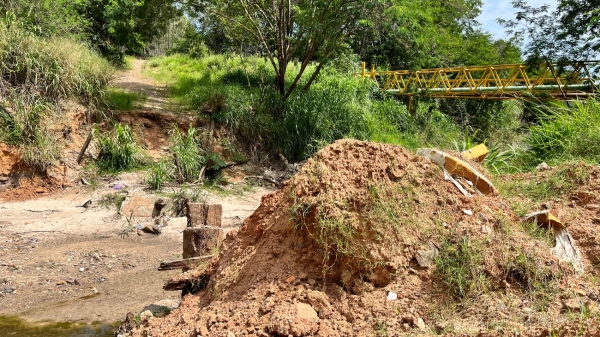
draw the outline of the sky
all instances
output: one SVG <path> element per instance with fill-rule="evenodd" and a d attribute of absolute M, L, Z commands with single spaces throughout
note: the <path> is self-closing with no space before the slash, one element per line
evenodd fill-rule
<path fill-rule="evenodd" d="M 482 12 L 478 18 L 478 20 L 482 25 L 483 29 L 491 33 L 494 37 L 498 39 L 507 37 L 504 30 L 505 29 L 496 23 L 496 18 L 509 19 L 514 19 L 516 10 L 511 5 L 510 1 L 502 0 L 483 0 L 484 4 L 482 10 Z M 531 6 L 538 7 L 545 4 L 550 4 L 550 10 L 554 10 L 558 0 L 527 0 L 528 4 Z"/>

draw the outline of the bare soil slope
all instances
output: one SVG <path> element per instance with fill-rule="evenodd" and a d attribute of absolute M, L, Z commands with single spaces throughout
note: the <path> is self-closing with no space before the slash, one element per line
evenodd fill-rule
<path fill-rule="evenodd" d="M 575 275 L 571 267 L 550 254 L 552 244 L 528 234 L 506 202 L 499 195 L 464 197 L 450 182 L 444 181 L 442 172 L 437 166 L 397 146 L 342 140 L 323 149 L 280 190 L 264 197 L 259 208 L 238 231 L 227 235 L 220 257 L 212 261 L 199 281 L 208 283 L 205 289 L 194 295 L 186 295 L 180 308 L 164 318 L 149 320 L 133 332 L 133 336 L 243 336 L 247 335 L 318 336 L 382 336 L 410 334 L 485 335 L 516 334 L 542 336 L 554 331 L 568 332 L 580 329 L 578 311 L 582 302 L 588 309 L 596 306 L 592 295 L 588 296 L 589 284 L 581 277 Z M 596 331 L 590 321 L 581 323 L 584 331 Z"/>

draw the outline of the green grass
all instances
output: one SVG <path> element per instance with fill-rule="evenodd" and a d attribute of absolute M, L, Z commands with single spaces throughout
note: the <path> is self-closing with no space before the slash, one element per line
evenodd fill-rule
<path fill-rule="evenodd" d="M 112 77 L 113 70 L 106 61 L 84 45 L 68 39 L 59 37 L 47 38 L 39 37 L 24 29 L 22 23 L 18 21 L 0 19 L 0 110 L 0 141 L 20 148 L 26 164 L 44 171 L 60 158 L 60 133 L 49 127 L 52 122 L 61 118 L 65 113 L 58 103 L 65 100 L 74 100 L 88 107 L 92 113 L 104 95 L 105 86 Z"/>
<path fill-rule="evenodd" d="M 591 167 L 582 162 L 571 162 L 559 166 L 549 171 L 543 171 L 538 173 L 534 176 L 528 175 L 522 176 L 516 175 L 504 180 L 499 181 L 498 187 L 504 196 L 513 197 L 520 194 L 534 201 L 545 201 L 556 198 L 560 198 L 566 195 L 573 189 L 578 186 L 585 184 L 588 180 Z"/>
<path fill-rule="evenodd" d="M 131 110 L 142 105 L 147 100 L 147 96 L 142 93 L 137 93 L 129 92 L 123 89 L 113 88 L 109 88 L 106 93 L 103 103 L 108 109 L 121 110 Z"/>
<path fill-rule="evenodd" d="M 541 113 L 540 123 L 530 128 L 530 134 L 525 140 L 529 147 L 530 161 L 532 166 L 544 161 L 552 165 L 566 161 L 579 160 L 596 163 L 600 160 L 600 102 L 596 99 L 572 102 L 571 108 L 559 103 L 545 108 Z"/>
<path fill-rule="evenodd" d="M 98 205 L 102 207 L 107 209 L 114 208 L 118 211 L 121 209 L 122 204 L 125 200 L 127 196 L 128 192 L 126 191 L 118 191 L 120 192 L 111 193 L 103 195 L 98 201 Z"/>
<path fill-rule="evenodd" d="M 330 68 L 325 69 L 307 92 L 297 91 L 283 104 L 272 88 L 274 74 L 269 63 L 263 58 L 219 55 L 212 55 L 196 59 L 183 55 L 152 58 L 145 66 L 145 73 L 168 85 L 172 101 L 224 126 L 233 133 L 238 144 L 242 144 L 248 150 L 276 155 L 280 153 L 290 160 L 295 161 L 305 159 L 330 142 L 342 138 L 351 138 L 400 144 L 410 148 L 426 145 L 448 148 L 454 139 L 461 137 L 461 132 L 452 119 L 424 104 L 419 106 L 415 115 L 409 114 L 400 102 L 391 97 L 383 97 L 373 83 L 355 77 L 345 72 Z M 293 64 L 287 79 L 289 85 L 298 68 Z M 308 79 L 303 77 L 299 84 L 305 83 Z"/>
<path fill-rule="evenodd" d="M 138 148 L 130 126 L 126 124 L 115 124 L 113 129 L 109 132 L 102 132 L 98 129 L 94 129 L 98 151 L 98 155 L 97 164 L 99 169 L 104 172 L 113 173 L 132 169 L 141 164 L 140 156 L 140 149 Z"/>
<path fill-rule="evenodd" d="M 467 238 L 461 238 L 459 242 L 445 241 L 440 245 L 439 254 L 435 259 L 436 268 L 435 272 L 453 297 L 462 300 L 473 298 L 486 292 L 491 288 L 491 281 L 482 268 L 483 262 L 483 251 L 482 247 L 483 243 L 474 241 Z"/>

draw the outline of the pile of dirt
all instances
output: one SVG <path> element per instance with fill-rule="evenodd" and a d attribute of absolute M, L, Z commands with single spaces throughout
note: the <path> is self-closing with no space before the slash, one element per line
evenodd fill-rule
<path fill-rule="evenodd" d="M 340 140 L 325 148 L 308 161 L 299 173 L 282 185 L 282 189 L 263 197 L 261 205 L 239 230 L 227 235 L 220 254 L 205 269 L 189 272 L 198 275 L 199 292 L 185 297 L 180 307 L 164 318 L 148 320 L 132 332 L 133 336 L 223 336 L 268 335 L 299 336 L 381 336 L 411 333 L 462 335 L 480 332 L 499 335 L 521 331 L 533 335 L 549 333 L 548 327 L 574 321 L 565 315 L 565 301 L 584 291 L 577 282 L 569 282 L 575 277 L 572 268 L 550 254 L 551 244 L 527 234 L 519 219 L 501 197 L 492 195 L 465 197 L 449 182 L 444 180 L 442 169 L 398 146 L 347 140 Z"/>

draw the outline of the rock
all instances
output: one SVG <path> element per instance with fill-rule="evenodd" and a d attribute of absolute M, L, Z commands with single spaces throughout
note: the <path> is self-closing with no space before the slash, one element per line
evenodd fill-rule
<path fill-rule="evenodd" d="M 291 335 L 296 337 L 312 335 L 319 329 L 319 318 L 316 311 L 309 305 L 304 303 L 299 303 L 291 304 L 285 303 L 274 308 L 269 319 L 268 326 L 268 332 L 278 335 L 287 336 Z"/>
<path fill-rule="evenodd" d="M 287 283 L 291 283 L 296 280 L 296 277 L 295 276 L 291 276 L 289 277 L 285 280 Z"/>
<path fill-rule="evenodd" d="M 377 287 L 384 287 L 388 285 L 391 281 L 391 273 L 384 267 L 375 267 L 368 276 L 369 281 L 374 285 Z"/>
<path fill-rule="evenodd" d="M 596 210 L 600 209 L 600 205 L 598 204 L 588 204 L 584 207 L 587 209 L 592 210 Z"/>
<path fill-rule="evenodd" d="M 147 320 L 155 316 L 153 314 L 150 310 L 147 310 L 140 313 L 140 319 L 143 321 Z"/>
<path fill-rule="evenodd" d="M 409 314 L 402 316 L 402 321 L 403 323 L 407 323 L 411 325 L 413 325 L 415 323 L 416 319 L 412 314 Z"/>
<path fill-rule="evenodd" d="M 472 210 L 464 209 L 463 208 L 463 213 L 467 215 L 471 216 L 473 215 L 473 211 Z"/>
<path fill-rule="evenodd" d="M 133 216 L 138 219 L 143 218 L 150 218 L 152 215 L 152 211 L 154 207 L 154 200 L 148 197 L 136 194 L 132 194 L 126 198 L 122 205 L 120 212 L 123 216 L 129 217 L 133 211 Z"/>
<path fill-rule="evenodd" d="M 340 336 L 338 332 L 334 330 L 329 326 L 322 323 L 316 335 L 318 337 L 338 337 Z"/>
<path fill-rule="evenodd" d="M 414 324 L 417 328 L 423 332 L 427 332 L 427 327 L 422 318 L 418 318 Z"/>
<path fill-rule="evenodd" d="M 308 302 L 318 313 L 319 318 L 324 319 L 329 318 L 332 314 L 332 310 L 331 305 L 329 301 L 329 297 L 325 293 L 318 291 L 314 291 L 310 290 L 306 292 L 306 297 Z"/>
<path fill-rule="evenodd" d="M 482 226 L 480 230 L 482 232 L 480 233 L 486 234 L 488 235 L 492 233 L 492 231 L 491 227 L 490 227 L 486 225 Z"/>
<path fill-rule="evenodd" d="M 57 282 L 56 281 L 56 285 L 64 285 L 67 283 L 65 281 L 61 280 Z"/>
<path fill-rule="evenodd" d="M 152 234 L 157 235 L 161 234 L 161 231 L 159 227 L 151 223 L 147 223 L 142 229 L 142 231 L 148 233 Z"/>
<path fill-rule="evenodd" d="M 570 298 L 572 299 L 564 300 L 562 301 L 563 307 L 566 311 L 575 312 L 579 312 L 581 309 L 581 303 L 578 299 L 574 298 Z"/>
<path fill-rule="evenodd" d="M 162 213 L 162 211 L 167 204 L 167 201 L 163 199 L 157 199 L 159 200 L 155 201 L 154 206 L 152 213 L 152 217 L 154 218 L 159 217 Z"/>
<path fill-rule="evenodd" d="M 433 266 L 435 258 L 438 256 L 438 250 L 436 246 L 432 243 L 430 241 L 428 244 L 428 248 L 425 250 L 418 250 L 414 257 L 415 257 L 416 260 L 419 266 L 423 268 L 428 268 L 432 266 Z"/>
<path fill-rule="evenodd" d="M 536 169 L 536 170 L 541 171 L 549 170 L 550 168 L 548 164 L 544 162 L 543 162 L 537 166 Z"/>

